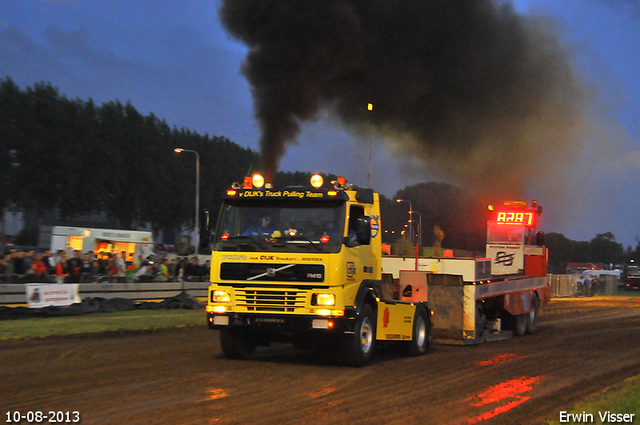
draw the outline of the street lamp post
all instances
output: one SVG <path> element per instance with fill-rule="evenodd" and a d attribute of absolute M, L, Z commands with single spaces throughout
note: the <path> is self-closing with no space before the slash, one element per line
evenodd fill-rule
<path fill-rule="evenodd" d="M 421 244 L 422 240 L 422 233 L 421 214 L 418 212 L 413 212 L 413 214 L 417 214 L 419 216 L 419 220 L 418 227 L 419 225 L 418 232 L 418 239 L 416 242 L 416 248 L 415 265 L 415 269 L 417 272 L 418 268 L 418 258 Z"/>
<path fill-rule="evenodd" d="M 409 241 L 412 245 L 413 241 L 413 234 L 412 215 L 413 213 L 411 201 L 403 199 L 398 198 L 396 201 L 398 203 L 405 202 L 409 203 L 409 231 L 410 237 Z"/>
<path fill-rule="evenodd" d="M 368 188 L 372 188 L 372 170 L 373 148 L 373 135 L 372 135 L 370 140 L 369 159 L 368 180 Z M 372 103 L 368 103 L 368 109 L 369 111 L 373 111 L 373 105 Z"/>
<path fill-rule="evenodd" d="M 199 250 L 199 192 L 200 158 L 198 152 L 181 148 L 176 148 L 173 150 L 177 153 L 186 152 L 190 152 L 196 154 L 196 189 L 195 212 L 195 231 L 194 236 L 195 254 L 197 257 Z"/>
<path fill-rule="evenodd" d="M 418 236 L 416 240 L 415 247 L 415 270 L 418 270 L 418 263 L 419 251 L 421 244 L 422 234 L 421 213 L 413 211 L 411 202 L 407 200 L 401 199 L 396 199 L 396 203 L 405 202 L 409 203 L 410 208 L 409 213 L 410 218 L 409 220 L 410 242 L 411 243 L 414 236 L 413 233 L 413 215 L 415 214 L 419 216 L 418 231 Z"/>

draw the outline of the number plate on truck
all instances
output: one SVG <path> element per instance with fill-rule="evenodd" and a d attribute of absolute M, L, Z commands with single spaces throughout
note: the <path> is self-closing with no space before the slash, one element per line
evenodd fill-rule
<path fill-rule="evenodd" d="M 252 321 L 254 323 L 262 323 L 279 324 L 283 324 L 285 323 L 285 319 L 277 318 L 253 318 Z"/>
<path fill-rule="evenodd" d="M 229 323 L 229 317 L 227 316 L 214 316 L 213 320 L 213 324 L 216 325 L 228 325 Z"/>

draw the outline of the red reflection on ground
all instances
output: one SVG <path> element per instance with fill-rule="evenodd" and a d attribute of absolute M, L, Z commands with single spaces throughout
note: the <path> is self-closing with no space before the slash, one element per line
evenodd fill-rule
<path fill-rule="evenodd" d="M 477 361 L 476 364 L 480 366 L 486 366 L 504 363 L 514 360 L 523 358 L 525 356 L 521 356 L 515 353 L 507 353 L 503 354 L 500 354 L 491 358 L 485 360 Z"/>
<path fill-rule="evenodd" d="M 485 391 L 479 394 L 475 398 L 477 401 L 471 404 L 474 406 L 480 406 L 488 404 L 495 403 L 511 398 L 521 398 L 521 394 L 531 391 L 533 388 L 533 384 L 537 383 L 542 377 L 523 377 L 521 378 L 504 382 L 495 386 L 490 387 Z"/>
<path fill-rule="evenodd" d="M 207 396 L 199 401 L 202 401 L 200 402 L 210 401 L 223 398 L 228 397 L 228 394 L 226 390 L 221 388 L 208 388 L 207 391 Z"/>
<path fill-rule="evenodd" d="M 329 394 L 336 391 L 336 388 L 332 387 L 327 387 L 315 392 L 310 394 L 311 397 L 316 398 L 321 397 L 325 395 Z"/>
<path fill-rule="evenodd" d="M 489 419 L 506 412 L 523 403 L 530 399 L 531 397 L 524 395 L 532 390 L 534 385 L 538 383 L 543 377 L 540 376 L 536 377 L 524 377 L 504 382 L 500 384 L 490 387 L 476 396 L 469 399 L 471 406 L 480 407 L 495 404 L 500 404 L 491 410 L 483 413 L 475 417 L 467 419 L 458 423 L 457 425 L 471 425 Z"/>

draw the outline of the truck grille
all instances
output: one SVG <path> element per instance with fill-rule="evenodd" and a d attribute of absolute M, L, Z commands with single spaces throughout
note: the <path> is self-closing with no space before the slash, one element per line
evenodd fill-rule
<path fill-rule="evenodd" d="M 300 291 L 290 290 L 279 291 L 267 290 L 259 290 L 243 289 L 241 290 L 236 290 L 236 302 L 239 307 L 245 307 L 247 311 L 266 312 L 294 312 L 296 308 L 302 308 L 305 304 L 305 293 Z"/>
<path fill-rule="evenodd" d="M 317 283 L 324 282 L 325 269 L 323 264 L 297 264 L 247 263 L 222 263 L 220 267 L 220 279 L 224 281 L 249 281 L 256 282 L 260 281 L 279 282 L 310 282 Z"/>

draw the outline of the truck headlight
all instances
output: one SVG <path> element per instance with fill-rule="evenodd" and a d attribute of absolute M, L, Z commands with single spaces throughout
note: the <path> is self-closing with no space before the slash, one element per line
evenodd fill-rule
<path fill-rule="evenodd" d="M 209 313 L 225 313 L 227 309 L 225 306 L 219 306 L 207 305 L 205 308 L 206 312 Z"/>
<path fill-rule="evenodd" d="M 218 303 L 230 303 L 231 301 L 231 297 L 229 292 L 220 290 L 216 290 L 212 292 L 211 297 L 211 302 Z"/>
<path fill-rule="evenodd" d="M 336 303 L 335 295 L 333 294 L 326 294 L 321 293 L 317 294 L 313 294 L 312 299 L 312 305 L 323 306 L 334 306 Z"/>

